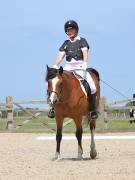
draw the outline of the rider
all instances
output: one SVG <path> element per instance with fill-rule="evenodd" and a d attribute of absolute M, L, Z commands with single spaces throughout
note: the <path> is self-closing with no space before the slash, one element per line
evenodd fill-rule
<path fill-rule="evenodd" d="M 87 80 L 91 90 L 91 93 L 88 98 L 89 101 L 91 106 L 90 107 L 90 115 L 92 119 L 96 119 L 98 116 L 96 110 L 96 88 L 93 80 L 89 73 L 85 70 L 87 69 L 88 55 L 89 46 L 86 40 L 78 35 L 79 28 L 77 22 L 75 22 L 74 20 L 70 20 L 66 22 L 64 26 L 65 32 L 68 36 L 69 39 L 65 41 L 59 49 L 59 53 L 55 61 L 55 63 L 52 67 L 58 69 L 59 67 L 58 66 L 66 55 L 66 64 L 64 68 L 64 70 L 71 71 L 73 70 L 82 77 Z M 50 111 L 48 115 L 50 117 L 54 117 L 53 109 L 50 109 Z"/>

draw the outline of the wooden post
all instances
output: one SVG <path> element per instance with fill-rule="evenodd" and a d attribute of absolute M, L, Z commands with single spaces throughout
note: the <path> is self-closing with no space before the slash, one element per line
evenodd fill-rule
<path fill-rule="evenodd" d="M 13 121 L 13 98 L 11 96 L 7 96 L 9 97 L 6 97 L 6 101 L 7 115 L 7 127 L 5 127 L 9 130 L 12 130 L 14 128 Z"/>
<path fill-rule="evenodd" d="M 18 109 L 16 112 L 16 116 L 18 119 L 19 114 Z"/>
<path fill-rule="evenodd" d="M 107 121 L 107 112 L 105 112 L 105 104 L 106 100 L 103 96 L 101 99 L 100 97 L 99 111 L 100 115 L 99 113 L 99 120 L 102 133 L 104 133 L 106 128 L 107 128 L 105 124 Z"/>
<path fill-rule="evenodd" d="M 2 120 L 2 111 L 0 111 L 0 120 Z"/>
<path fill-rule="evenodd" d="M 105 129 L 109 128 L 108 127 L 107 124 L 108 126 L 108 121 L 107 110 L 105 108 L 105 110 L 104 114 L 105 112 L 104 117 Z"/>

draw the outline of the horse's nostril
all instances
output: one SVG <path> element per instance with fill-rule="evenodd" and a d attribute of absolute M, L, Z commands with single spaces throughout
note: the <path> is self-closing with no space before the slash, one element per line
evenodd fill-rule
<path fill-rule="evenodd" d="M 54 102 L 54 105 L 57 101 L 56 99 Z"/>
<path fill-rule="evenodd" d="M 49 104 L 50 106 L 54 106 L 57 102 L 57 100 L 54 100 L 52 103 L 50 100 Z"/>

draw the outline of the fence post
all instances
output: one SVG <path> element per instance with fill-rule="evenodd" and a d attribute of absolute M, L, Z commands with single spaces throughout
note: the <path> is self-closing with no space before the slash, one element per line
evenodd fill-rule
<path fill-rule="evenodd" d="M 2 120 L 2 111 L 0 111 L 0 120 Z"/>
<path fill-rule="evenodd" d="M 99 121 L 102 133 L 106 132 L 105 131 L 106 128 L 107 130 L 107 112 L 105 111 L 105 107 L 106 99 L 103 97 L 100 98 L 99 107 L 99 114 L 100 112 L 99 117 Z"/>
<path fill-rule="evenodd" d="M 14 128 L 13 121 L 13 98 L 11 96 L 7 96 L 9 97 L 6 97 L 6 101 L 7 115 L 7 127 L 5 127 L 9 130 L 12 130 Z"/>

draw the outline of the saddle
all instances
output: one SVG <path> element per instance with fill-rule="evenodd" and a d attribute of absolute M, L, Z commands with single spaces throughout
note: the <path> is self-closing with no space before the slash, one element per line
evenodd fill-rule
<path fill-rule="evenodd" d="M 82 77 L 74 71 L 73 70 L 73 74 L 76 78 L 76 80 L 77 78 L 80 83 L 80 87 L 81 85 L 82 90 L 87 97 L 89 97 L 91 94 L 91 89 L 87 81 Z M 86 71 L 90 73 L 92 73 L 90 72 L 94 73 L 97 77 L 99 80 L 99 75 L 98 71 L 92 68 L 87 68 Z"/>

